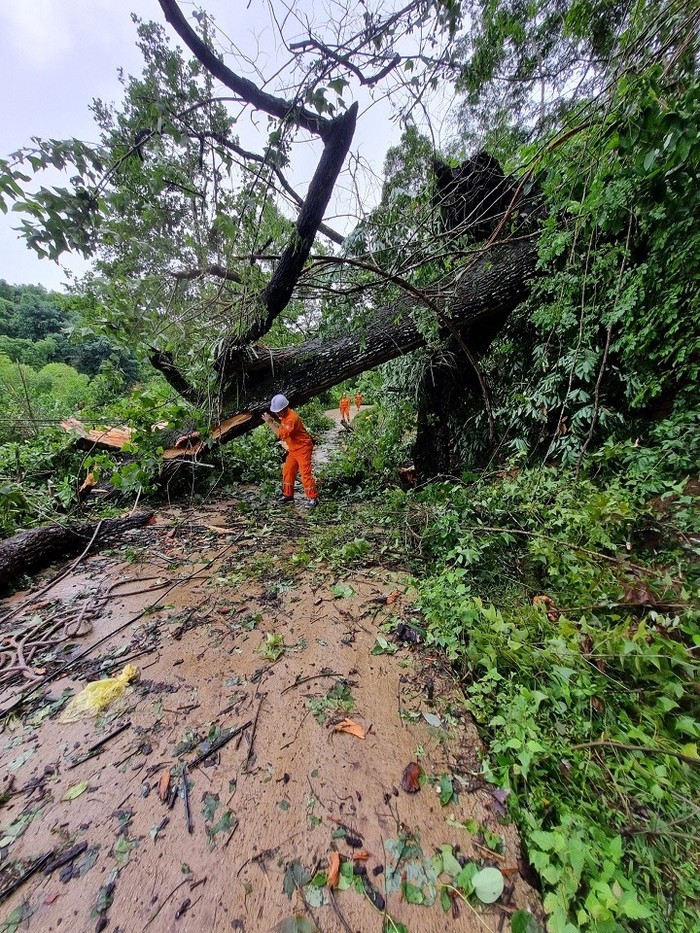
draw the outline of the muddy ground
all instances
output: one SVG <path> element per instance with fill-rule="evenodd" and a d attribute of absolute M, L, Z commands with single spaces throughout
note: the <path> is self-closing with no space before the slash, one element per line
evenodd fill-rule
<path fill-rule="evenodd" d="M 67 931 L 307 931 L 370 933 L 377 931 L 507 930 L 518 907 L 538 911 L 536 894 L 526 882 L 516 829 L 503 819 L 502 797 L 481 778 L 481 744 L 458 687 L 440 657 L 415 641 L 410 585 L 400 567 L 370 566 L 356 572 L 310 560 L 305 545 L 309 523 L 324 521 L 322 511 L 274 510 L 252 489 L 235 500 L 199 508 L 158 512 L 156 524 L 131 534 L 115 552 L 86 557 L 72 573 L 29 606 L 30 591 L 0 604 L 0 635 L 9 651 L 13 633 L 35 626 L 35 652 L 26 670 L 0 682 L 0 710 L 25 695 L 26 703 L 2 719 L 0 742 L 0 899 L 0 930 Z M 64 722 L 67 698 L 92 681 L 118 673 L 131 660 L 140 675 L 108 711 L 87 720 Z M 499 868 L 505 880 L 505 891 L 491 907 L 457 895 L 449 875 L 466 862 Z M 412 761 L 421 784 L 417 793 L 404 791 L 401 775 Z M 340 880 L 332 889 L 322 882 L 340 861 Z M 50 679 L 31 697 L 32 676 Z"/>

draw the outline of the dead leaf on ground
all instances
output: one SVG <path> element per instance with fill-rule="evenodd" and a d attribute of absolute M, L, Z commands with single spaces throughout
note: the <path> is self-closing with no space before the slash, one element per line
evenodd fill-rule
<path fill-rule="evenodd" d="M 389 594 L 386 598 L 386 605 L 390 605 L 394 603 L 400 594 L 397 589 Z"/>
<path fill-rule="evenodd" d="M 418 763 L 414 762 L 410 762 L 406 767 L 403 773 L 401 781 L 402 789 L 407 793 L 417 793 L 421 787 L 421 779 L 423 775 L 422 769 Z"/>
<path fill-rule="evenodd" d="M 352 854 L 352 861 L 358 861 L 362 862 L 367 861 L 370 857 L 370 853 L 364 850 L 360 850 Z"/>
<path fill-rule="evenodd" d="M 340 854 L 334 851 L 330 853 L 329 860 L 329 868 L 327 878 L 328 887 L 332 888 L 337 886 L 339 880 L 339 876 L 341 861 Z"/>
<path fill-rule="evenodd" d="M 161 775 L 159 782 L 158 794 L 161 801 L 165 801 L 168 795 L 170 786 L 171 774 L 169 770 L 165 770 Z"/>
<path fill-rule="evenodd" d="M 641 606 L 654 607 L 659 605 L 659 600 L 651 591 L 646 580 L 639 580 L 625 586 L 622 601 L 628 604 Z"/>
<path fill-rule="evenodd" d="M 346 717 L 333 727 L 333 732 L 344 732 L 355 736 L 360 739 L 365 739 L 366 735 L 365 730 L 358 724 L 352 720 L 347 718 Z"/>

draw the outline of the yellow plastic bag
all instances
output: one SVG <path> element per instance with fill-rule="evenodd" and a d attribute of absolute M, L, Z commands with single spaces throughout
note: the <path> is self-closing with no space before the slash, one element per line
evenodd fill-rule
<path fill-rule="evenodd" d="M 116 700 L 120 698 L 131 681 L 138 677 L 139 671 L 133 664 L 128 663 L 117 677 L 100 680 L 90 683 L 78 694 L 70 700 L 60 717 L 59 721 L 66 723 L 95 716 L 104 711 Z"/>

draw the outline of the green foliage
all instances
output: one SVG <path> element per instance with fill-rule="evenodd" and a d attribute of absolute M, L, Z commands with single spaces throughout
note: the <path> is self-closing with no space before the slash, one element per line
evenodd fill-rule
<path fill-rule="evenodd" d="M 325 489 L 331 491 L 341 488 L 354 487 L 366 493 L 395 483 L 397 467 L 405 464 L 409 455 L 409 442 L 412 423 L 410 404 L 404 402 L 392 407 L 380 403 L 354 417 L 352 421 L 352 430 L 347 439 L 343 438 L 340 449 L 329 463 L 320 471 Z"/>
<path fill-rule="evenodd" d="M 429 643 L 441 646 L 461 674 L 471 710 L 488 739 L 487 775 L 510 792 L 510 811 L 519 823 L 530 859 L 542 879 L 551 931 L 635 929 L 639 919 L 647 930 L 684 930 L 692 927 L 691 906 L 700 893 L 693 861 L 697 835 L 698 768 L 677 755 L 696 760 L 700 721 L 693 683 L 698 669 L 692 652 L 700 642 L 700 626 L 691 602 L 700 594 L 689 534 L 697 521 L 696 501 L 684 492 L 686 482 L 665 456 L 676 446 L 676 434 L 664 451 L 627 447 L 609 452 L 608 466 L 616 456 L 626 460 L 622 474 L 596 480 L 553 469 L 510 470 L 497 479 L 473 477 L 468 485 L 436 484 L 408 499 L 408 520 L 422 530 L 424 553 L 433 573 L 417 582 Z M 669 494 L 651 506 L 647 497 L 664 485 Z M 601 739 L 618 745 L 587 746 Z M 623 749 L 624 744 L 642 748 L 642 753 Z"/>

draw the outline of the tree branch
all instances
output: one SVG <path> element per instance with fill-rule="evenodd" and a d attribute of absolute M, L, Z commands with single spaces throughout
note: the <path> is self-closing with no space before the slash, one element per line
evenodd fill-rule
<path fill-rule="evenodd" d="M 195 280 L 203 277 L 209 275 L 239 284 L 242 284 L 242 278 L 237 272 L 225 268 L 218 264 L 212 264 L 204 268 L 189 270 L 176 270 L 170 274 L 177 280 Z"/>
<path fill-rule="evenodd" d="M 156 369 L 161 372 L 166 380 L 182 397 L 196 407 L 201 401 L 201 396 L 197 391 L 187 380 L 174 365 L 173 359 L 171 354 L 165 351 L 161 351 L 151 348 L 152 352 L 149 358 L 151 365 Z"/>
<path fill-rule="evenodd" d="M 299 207 L 303 206 L 304 200 L 291 186 L 277 165 L 269 161 L 265 156 L 246 150 L 216 132 L 208 134 L 220 145 L 234 152 L 243 158 L 264 165 L 268 165 L 273 171 L 283 189 Z M 319 223 L 318 231 L 337 244 L 342 245 L 345 239 L 342 235 L 324 223 Z"/>
<path fill-rule="evenodd" d="M 313 113 L 295 102 L 287 101 L 264 92 L 249 80 L 238 75 L 222 62 L 212 50 L 197 34 L 190 26 L 175 0 L 158 0 L 166 19 L 195 56 L 215 78 L 254 107 L 283 121 L 290 121 L 311 133 L 325 139 L 331 130 L 334 122 Z"/>
<path fill-rule="evenodd" d="M 283 252 L 272 277 L 260 296 L 260 300 L 264 313 L 249 329 L 245 335 L 229 340 L 224 349 L 224 354 L 229 352 L 233 344 L 237 346 L 254 342 L 266 333 L 287 305 L 310 253 L 320 224 L 331 197 L 337 178 L 347 155 L 355 129 L 358 106 L 355 102 L 346 112 L 332 121 L 331 130 L 326 136 L 324 150 L 311 182 L 296 223 L 290 242 Z"/>

